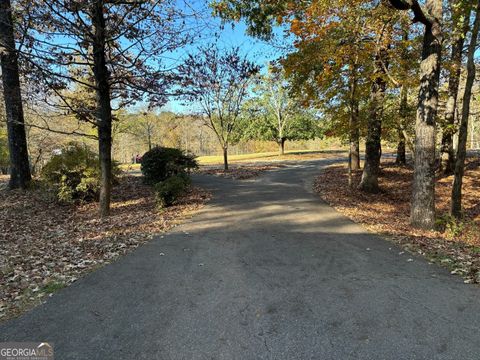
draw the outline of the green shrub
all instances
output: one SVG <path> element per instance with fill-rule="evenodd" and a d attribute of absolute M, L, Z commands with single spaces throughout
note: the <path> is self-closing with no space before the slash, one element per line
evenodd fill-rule
<path fill-rule="evenodd" d="M 42 179 L 56 188 L 57 196 L 59 200 L 69 202 L 77 200 L 84 201 L 93 201 L 98 199 L 100 188 L 100 173 L 99 160 L 97 154 L 80 144 L 74 143 L 70 143 L 62 149 L 61 154 L 53 156 L 47 164 L 43 168 L 41 172 Z M 114 180 L 118 177 L 120 170 L 115 163 L 112 169 Z"/>
<path fill-rule="evenodd" d="M 155 184 L 164 181 L 173 176 L 184 174 L 188 174 L 190 170 L 194 169 L 198 167 L 197 161 L 195 159 L 194 155 L 186 153 L 180 149 L 160 147 L 156 147 L 144 154 L 141 163 L 141 170 L 144 176 L 146 184 Z"/>
<path fill-rule="evenodd" d="M 449 214 L 445 214 L 436 219 L 436 228 L 437 230 L 445 233 L 447 238 L 453 240 L 460 238 L 465 242 L 470 243 L 475 243 L 478 239 L 478 234 L 480 233 L 480 229 L 477 223 L 473 219 L 469 218 L 464 218 L 458 219 Z"/>
<path fill-rule="evenodd" d="M 163 181 L 156 184 L 154 186 L 157 202 L 160 207 L 164 207 L 173 205 L 176 200 L 182 195 L 183 195 L 190 184 L 190 179 L 188 175 L 182 174 L 172 176 Z"/>
<path fill-rule="evenodd" d="M 457 237 L 462 234 L 466 227 L 466 223 L 462 220 L 457 219 L 449 214 L 445 214 L 436 219 L 436 229 L 447 234 L 447 236 L 452 237 Z"/>

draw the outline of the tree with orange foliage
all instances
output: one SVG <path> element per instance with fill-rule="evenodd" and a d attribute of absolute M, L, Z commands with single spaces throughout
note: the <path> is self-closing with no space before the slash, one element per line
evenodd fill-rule
<path fill-rule="evenodd" d="M 250 31 L 253 35 L 268 37 L 274 23 L 281 23 L 290 25 L 290 32 L 295 35 L 295 51 L 287 55 L 282 63 L 296 90 L 306 101 L 321 108 L 323 112 L 331 116 L 335 136 L 348 136 L 350 144 L 349 172 L 360 168 L 359 139 L 361 134 L 366 135 L 366 161 L 359 189 L 373 193 L 378 191 L 378 176 L 380 163 L 383 104 L 388 82 L 387 76 L 390 53 L 396 51 L 398 47 L 393 43 L 403 40 L 395 28 L 401 16 L 390 8 L 385 6 L 379 1 L 353 0 L 336 0 L 332 1 L 311 1 L 305 2 L 271 1 L 267 3 L 221 1 L 214 4 L 219 14 L 228 18 L 234 19 L 241 15 L 245 16 Z M 360 116 L 362 107 L 366 116 Z"/>

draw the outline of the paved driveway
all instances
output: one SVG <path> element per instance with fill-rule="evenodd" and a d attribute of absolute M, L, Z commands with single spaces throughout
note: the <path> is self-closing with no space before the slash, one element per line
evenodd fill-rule
<path fill-rule="evenodd" d="M 416 257 L 406 254 L 388 242 L 367 232 L 321 202 L 310 190 L 313 176 L 328 161 L 311 161 L 270 172 L 255 180 L 239 181 L 206 176 L 196 178 L 197 182 L 213 191 L 215 199 L 195 217 L 169 234 L 156 239 L 115 263 L 89 275 L 53 296 L 48 302 L 20 318 L 0 325 L 0 341 L 47 341 L 55 343 L 56 359 L 242 359 L 336 359 L 480 359 L 480 292 L 479 287 L 464 285 L 460 278 L 448 275 L 447 271 Z"/>

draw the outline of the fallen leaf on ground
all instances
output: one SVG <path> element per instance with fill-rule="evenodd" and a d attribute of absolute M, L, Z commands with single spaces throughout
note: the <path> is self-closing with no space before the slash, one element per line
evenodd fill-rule
<path fill-rule="evenodd" d="M 16 315 L 41 302 L 43 297 L 73 282 L 84 274 L 110 262 L 152 239 L 154 235 L 167 231 L 200 207 L 209 199 L 210 193 L 193 186 L 174 206 L 158 210 L 152 188 L 142 183 L 142 177 L 124 175 L 112 193 L 111 216 L 104 219 L 98 219 L 97 203 L 78 205 L 62 205 L 39 189 L 26 192 L 0 190 L 0 321 Z"/>
<path fill-rule="evenodd" d="M 464 269 L 455 273 L 464 277 L 467 283 L 480 283 L 480 159 L 469 159 L 466 168 L 463 191 L 463 204 L 465 211 L 464 225 L 449 231 L 429 231 L 412 228 L 409 223 L 411 191 L 413 172 L 410 168 L 397 166 L 391 162 L 383 162 L 379 182 L 381 193 L 377 194 L 370 194 L 362 192 L 356 189 L 356 185 L 360 182 L 362 171 L 353 171 L 353 188 L 348 187 L 347 167 L 343 164 L 336 164 L 322 170 L 321 174 L 315 180 L 314 189 L 324 200 L 340 212 L 374 232 L 384 234 L 410 252 L 426 256 L 429 260 L 447 267 L 452 271 L 457 268 Z M 436 205 L 438 214 L 448 214 L 450 203 L 452 177 L 439 177 L 436 183 Z"/>

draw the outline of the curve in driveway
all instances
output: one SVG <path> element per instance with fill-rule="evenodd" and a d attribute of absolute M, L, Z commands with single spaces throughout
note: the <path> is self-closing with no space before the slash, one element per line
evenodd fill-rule
<path fill-rule="evenodd" d="M 480 355 L 480 294 L 477 287 L 464 285 L 460 279 L 449 275 L 446 271 L 419 258 L 412 257 L 379 237 L 368 233 L 320 201 L 310 190 L 312 177 L 326 161 L 312 161 L 269 172 L 256 180 L 238 181 L 213 177 L 197 177 L 196 182 L 213 190 L 214 199 L 194 218 L 163 237 L 159 237 L 124 258 L 85 277 L 55 295 L 43 305 L 17 319 L 0 325 L 0 341 L 48 341 L 54 343 L 57 359 L 394 359 L 478 359 Z"/>

